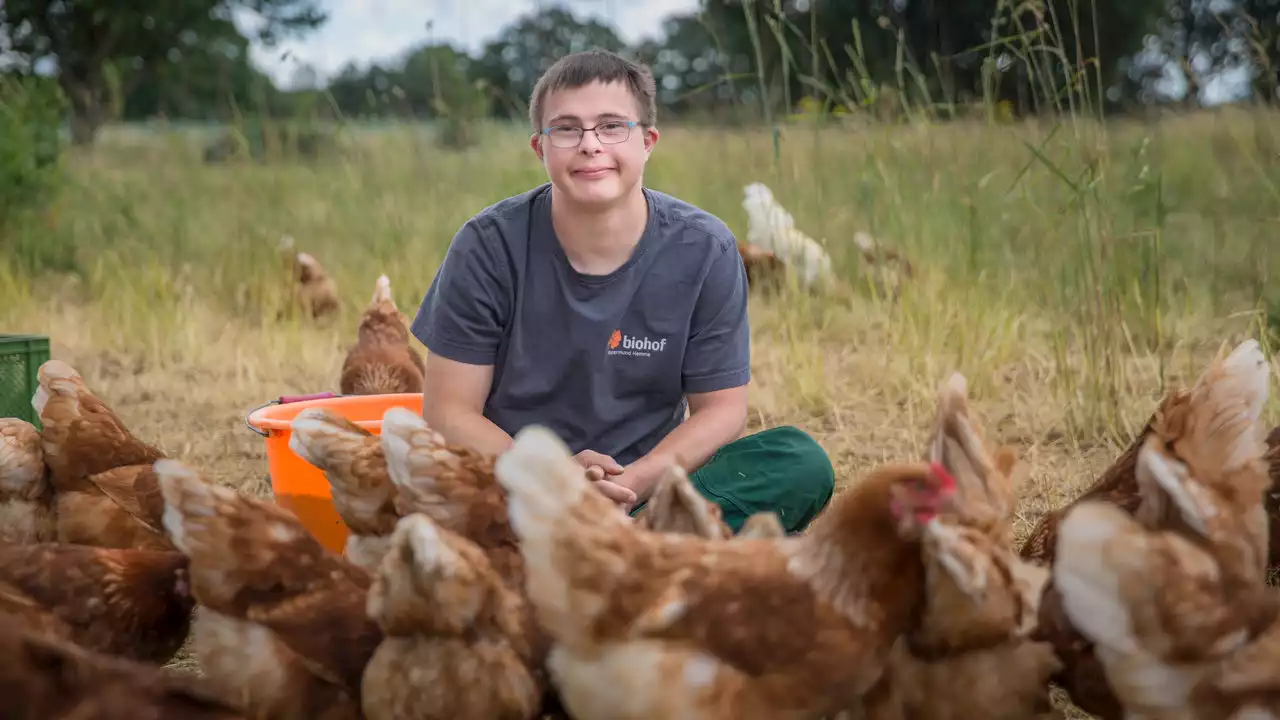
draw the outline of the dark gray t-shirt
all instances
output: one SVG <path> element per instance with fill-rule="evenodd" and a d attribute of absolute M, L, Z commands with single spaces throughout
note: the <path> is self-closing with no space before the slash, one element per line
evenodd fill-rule
<path fill-rule="evenodd" d="M 587 448 L 607 454 L 624 466 L 646 453 L 685 419 L 685 395 L 745 385 L 750 377 L 747 278 L 732 232 L 717 217 L 668 195 L 645 188 L 650 215 L 643 235 L 629 260 L 609 275 L 585 275 L 573 269 L 556 237 L 550 217 L 551 187 L 546 184 L 488 207 L 466 222 L 455 236 L 410 328 L 430 352 L 468 364 L 494 364 L 494 379 L 483 414 L 512 436 L 528 424 L 543 424 L 558 434 L 575 453 Z"/>

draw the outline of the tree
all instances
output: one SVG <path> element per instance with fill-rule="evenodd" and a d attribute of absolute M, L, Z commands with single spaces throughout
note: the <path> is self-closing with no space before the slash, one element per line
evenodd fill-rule
<path fill-rule="evenodd" d="M 662 38 L 643 42 L 634 50 L 637 59 L 648 64 L 654 75 L 657 88 L 657 100 L 662 109 L 676 114 L 712 111 L 730 106 L 734 99 L 734 70 L 728 65 L 730 58 L 718 49 L 716 36 L 698 14 L 682 14 L 664 19 Z M 749 76 L 751 67 L 749 60 L 740 56 L 735 74 Z"/>
<path fill-rule="evenodd" d="M 563 55 L 596 47 L 613 51 L 622 51 L 625 45 L 611 28 L 595 20 L 581 21 L 559 6 L 520 18 L 486 46 L 476 68 L 475 79 L 483 80 L 488 88 L 503 101 L 495 110 L 498 114 L 513 115 L 524 110 L 539 76 Z"/>
<path fill-rule="evenodd" d="M 789 107 L 815 83 L 858 102 L 871 102 L 875 93 L 864 89 L 888 84 L 911 94 L 915 103 L 963 100 L 983 96 L 986 68 L 999 68 L 995 75 L 1005 77 L 997 91 L 1020 97 L 1026 110 L 1032 110 L 1029 86 L 1034 78 L 1041 85 L 1051 82 L 1060 87 L 1066 72 L 1111 86 L 1119 77 L 1123 58 L 1142 49 L 1142 39 L 1153 27 L 1164 0 L 1129 0 L 1091 5 L 1070 0 L 1029 0 L 1025 2 L 991 2 L 987 0 L 781 0 L 726 0 L 708 4 L 706 11 L 726 47 L 731 67 L 749 57 L 753 70 L 758 67 L 752 32 L 759 42 L 763 67 L 760 72 L 772 93 L 780 90 L 784 53 L 779 49 L 779 34 L 790 52 L 786 63 L 789 92 L 784 105 Z M 1051 59 L 1046 47 L 1061 48 L 1066 58 Z M 1040 94 L 1053 94 L 1058 88 L 1039 87 Z M 1050 65 L 1056 78 L 1044 77 Z M 1092 70 L 1091 59 L 1096 59 L 1100 69 Z M 1099 18 L 1090 17 L 1096 6 Z"/>
<path fill-rule="evenodd" d="M 132 62 L 122 69 L 117 62 L 112 69 L 120 74 L 119 84 L 131 88 L 123 97 L 123 118 L 127 120 L 143 119 L 159 115 L 191 119 L 212 120 L 228 118 L 233 107 L 260 99 L 259 91 L 271 92 L 271 80 L 252 65 L 249 53 L 249 42 L 231 22 L 224 22 L 220 31 L 210 33 L 199 41 L 193 36 L 163 59 L 145 67 L 135 67 Z"/>
<path fill-rule="evenodd" d="M 255 12 L 264 20 L 256 36 L 269 46 L 285 36 L 301 34 L 318 27 L 328 19 L 315 0 L 153 0 L 135 5 L 97 0 L 5 0 L 0 5 L 0 34 L 29 73 L 39 61 L 52 60 L 56 62 L 58 80 L 71 105 L 72 142 L 79 145 L 90 144 L 106 118 L 111 89 L 111 68 L 127 67 L 133 71 L 126 73 L 118 93 L 126 96 L 157 67 L 185 48 L 198 47 L 211 38 L 225 38 L 233 7 L 238 6 Z"/>
<path fill-rule="evenodd" d="M 1170 0 L 1156 36 L 1152 37 L 1147 50 L 1131 71 L 1131 79 L 1140 89 L 1140 94 L 1152 101 L 1168 100 L 1168 93 L 1161 87 L 1171 75 L 1186 82 L 1186 102 L 1190 104 L 1210 100 L 1208 89 L 1217 79 L 1221 91 L 1223 84 L 1240 86 L 1229 89 L 1260 101 L 1275 102 L 1280 69 L 1280 0 Z"/>
<path fill-rule="evenodd" d="M 488 108 L 472 108 L 475 84 L 469 74 L 474 61 L 462 51 L 447 44 L 424 44 L 411 49 L 398 62 L 385 65 L 374 64 L 364 71 L 352 64 L 346 66 L 332 79 L 327 88 L 336 105 L 347 116 L 382 115 L 416 117 L 439 117 L 453 113 L 467 112 L 471 115 L 484 115 Z"/>

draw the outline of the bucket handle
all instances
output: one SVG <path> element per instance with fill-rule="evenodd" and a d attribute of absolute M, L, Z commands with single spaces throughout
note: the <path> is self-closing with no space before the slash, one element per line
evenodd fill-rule
<path fill-rule="evenodd" d="M 269 437 L 270 433 L 253 425 L 249 419 L 253 414 L 262 409 L 274 405 L 287 404 L 311 400 L 340 397 L 345 397 L 345 395 L 329 392 L 316 393 L 300 395 L 285 395 L 271 400 L 250 410 L 244 417 L 244 423 L 250 430 L 265 438 Z"/>

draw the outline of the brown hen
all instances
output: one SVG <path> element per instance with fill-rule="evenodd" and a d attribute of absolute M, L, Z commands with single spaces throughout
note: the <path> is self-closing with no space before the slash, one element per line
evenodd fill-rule
<path fill-rule="evenodd" d="M 1280 617 L 1275 590 L 1260 583 L 1259 567 L 1240 575 L 1240 557 L 1258 557 L 1250 524 L 1233 504 L 1253 495 L 1253 514 L 1261 514 L 1262 474 L 1256 451 L 1251 462 L 1234 465 L 1229 440 L 1204 442 L 1203 457 L 1217 457 L 1225 475 L 1214 478 L 1215 466 L 1201 472 L 1171 454 L 1158 437 L 1151 436 L 1138 456 L 1138 479 L 1146 495 L 1158 487 L 1182 522 L 1153 527 L 1142 520 L 1142 507 L 1135 516 L 1100 500 L 1077 505 L 1061 524 L 1053 583 L 1071 625 L 1093 644 L 1093 652 L 1125 716 L 1157 719 L 1275 717 L 1280 680 L 1273 661 L 1279 655 L 1274 629 Z M 1215 416 L 1230 423 L 1246 413 L 1223 412 Z M 1225 453 L 1213 456 L 1213 445 Z"/>
<path fill-rule="evenodd" d="M 80 374 L 65 362 L 51 359 L 38 369 L 39 386 L 32 401 L 43 423 L 42 446 L 55 496 L 58 541 L 102 547 L 170 550 L 174 548 L 160 525 L 161 502 L 152 463 L 165 457 L 162 451 L 133 436 L 116 414 L 89 390 Z"/>
<path fill-rule="evenodd" d="M 52 486 L 49 482 L 40 433 L 35 426 L 19 418 L 0 418 L 0 542 L 19 543 L 33 543 L 55 540 L 57 531 Z"/>
<path fill-rule="evenodd" d="M 425 367 L 422 357 L 411 344 L 406 320 L 397 307 L 392 296 L 388 276 L 382 275 L 377 280 L 374 293 L 369 305 L 362 315 L 358 331 L 358 341 L 345 358 L 340 375 L 340 393 L 358 395 L 408 393 L 419 393 L 423 391 Z"/>
<path fill-rule="evenodd" d="M 927 571 L 927 605 L 917 631 L 911 633 L 894 647 L 881 683 L 869 696 L 863 717 L 867 720 L 966 720 L 979 717 L 1006 720 L 1023 720 L 1039 717 L 1059 717 L 1049 698 L 1048 678 L 1060 667 L 1051 645 L 1028 639 L 1034 628 L 1040 595 L 1049 573 L 1020 560 L 1011 548 L 998 546 L 985 533 L 939 518 L 926 528 L 924 554 Z"/>
<path fill-rule="evenodd" d="M 939 390 L 938 409 L 925 459 L 942 464 L 955 479 L 957 492 L 954 508 L 925 526 L 922 556 L 926 574 L 925 606 L 918 626 L 895 647 L 881 685 L 867 702 L 866 717 L 872 720 L 946 720 L 978 717 L 1009 720 L 1055 715 L 1048 696 L 1047 679 L 1060 667 L 1050 644 L 1028 639 L 1035 627 L 1040 599 L 1049 571 L 1021 560 L 1013 549 L 1012 525 L 1017 487 L 1026 474 L 1012 447 L 987 448 L 981 428 L 968 410 L 966 378 L 954 373 Z"/>
<path fill-rule="evenodd" d="M 1238 545 L 1231 564 L 1239 582 L 1262 587 L 1264 565 L 1269 562 L 1267 519 L 1262 501 L 1267 480 L 1261 473 L 1261 429 L 1257 423 L 1267 395 L 1267 369 L 1256 341 L 1246 341 L 1224 357 L 1222 352 L 1190 388 L 1170 391 L 1135 442 L 1092 488 L 1063 508 L 1046 515 L 1022 547 L 1022 557 L 1042 559 L 1056 567 L 1059 525 L 1074 507 L 1090 502 L 1105 502 L 1138 519 L 1149 529 L 1188 529 L 1171 506 L 1168 491 L 1141 485 L 1136 468 L 1144 446 L 1151 440 L 1211 482 L 1225 470 L 1203 460 L 1207 452 L 1229 460 L 1227 471 L 1235 471 L 1234 462 L 1251 455 L 1259 465 L 1256 492 L 1223 486 L 1225 503 L 1221 509 L 1242 523 L 1248 541 Z M 1094 644 L 1085 638 L 1068 618 L 1056 585 L 1049 585 L 1042 600 L 1036 637 L 1052 643 L 1064 669 L 1052 680 L 1065 689 L 1078 707 L 1105 720 L 1119 720 L 1124 712 L 1094 652 Z"/>
<path fill-rule="evenodd" d="M 361 676 L 383 635 L 366 613 L 365 602 L 371 579 L 367 572 L 324 549 L 291 513 L 270 502 L 243 496 L 232 490 L 207 483 L 179 462 L 165 459 L 156 463 L 166 507 L 164 523 L 178 548 L 189 558 L 191 591 L 199 604 L 194 621 L 194 653 L 208 677 L 228 696 L 241 699 L 251 715 L 288 720 L 310 718 L 357 720 L 361 715 Z"/>
<path fill-rule="evenodd" d="M 247 716 L 225 698 L 214 693 L 202 679 L 185 673 L 173 673 L 154 666 L 114 658 L 87 650 L 72 643 L 45 636 L 34 630 L 22 618 L 0 611 L 0 690 L 4 705 L 0 715 L 10 720 L 247 720 Z"/>
<path fill-rule="evenodd" d="M 510 639 L 513 645 L 530 647 L 534 677 L 549 707 L 558 702 L 545 674 L 544 662 L 550 639 L 538 627 L 525 595 L 525 569 L 518 545 L 518 539 L 509 521 L 506 493 L 494 476 L 494 458 L 468 448 L 447 443 L 442 435 L 429 427 L 421 416 L 407 409 L 392 407 L 384 413 L 380 438 L 389 476 L 396 488 L 394 504 L 401 518 L 420 512 L 442 529 L 466 539 L 485 555 L 489 567 L 510 591 L 519 597 L 520 626 L 523 637 Z"/>
<path fill-rule="evenodd" d="M 331 315 L 337 311 L 340 305 L 335 281 L 328 275 L 324 268 L 314 256 L 308 253 L 296 251 L 294 239 L 287 235 L 281 238 L 279 248 L 291 277 L 289 312 L 297 308 L 313 319 Z M 278 317 L 283 317 L 287 314 L 282 310 Z"/>
<path fill-rule="evenodd" d="M 739 240 L 736 245 L 746 271 L 749 286 L 753 289 L 769 286 L 776 286 L 784 280 L 786 267 L 784 262 L 771 251 Z"/>
<path fill-rule="evenodd" d="M 884 466 L 837 496 L 805 534 L 786 538 L 713 540 L 676 534 L 652 533 L 641 529 L 592 486 L 562 441 L 545 427 L 525 427 L 494 466 L 498 481 L 508 490 L 511 524 L 517 533 L 528 576 L 526 584 L 540 623 L 556 642 L 547 661 L 564 704 L 572 715 L 600 720 L 666 717 L 743 720 L 831 716 L 853 705 L 878 680 L 893 643 L 912 628 L 923 606 L 924 570 L 920 561 L 922 528 L 948 504 L 955 488 L 948 476 L 923 463 Z"/>
<path fill-rule="evenodd" d="M 369 663 L 363 679 L 363 709 L 367 720 L 447 720 L 470 717 L 479 720 L 528 720 L 539 711 L 544 688 L 538 676 L 540 660 L 531 644 L 524 594 L 507 586 L 494 571 L 483 551 L 470 541 L 438 526 L 423 514 L 412 514 L 399 521 L 369 594 L 368 609 L 387 635 Z"/>
<path fill-rule="evenodd" d="M 344 556 L 353 563 L 371 572 L 377 568 L 386 550 L 388 541 L 399 517 L 395 504 L 397 491 L 388 474 L 380 438 L 329 408 L 317 407 L 301 411 L 291 423 L 290 449 L 300 457 L 323 471 L 329 481 L 334 507 L 350 533 L 344 549 Z"/>
<path fill-rule="evenodd" d="M 34 545 L 0 545 L 0 585 L 5 586 L 8 607 L 26 606 L 26 616 L 48 618 L 38 623 L 54 634 L 88 649 L 129 659 L 162 664 L 169 661 L 183 645 L 188 635 L 194 601 L 187 586 L 187 558 L 178 552 L 104 548 L 46 543 Z"/>
<path fill-rule="evenodd" d="M 421 416 L 406 408 L 392 407 L 384 413 L 380 438 L 390 478 L 396 487 L 395 505 L 401 517 L 417 512 L 425 515 L 438 525 L 476 544 L 487 556 L 494 569 L 510 588 L 524 587 L 524 569 L 516 535 L 509 522 L 506 493 L 494 476 L 494 458 L 464 447 L 447 443 L 441 434 L 427 426 Z"/>

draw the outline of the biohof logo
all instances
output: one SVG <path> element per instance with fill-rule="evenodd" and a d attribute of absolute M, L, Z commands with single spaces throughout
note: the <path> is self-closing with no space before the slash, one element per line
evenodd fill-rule
<path fill-rule="evenodd" d="M 617 328 L 608 339 L 608 355 L 622 355 L 648 357 L 665 350 L 667 339 L 654 340 L 647 337 L 638 337 L 625 335 Z"/>

